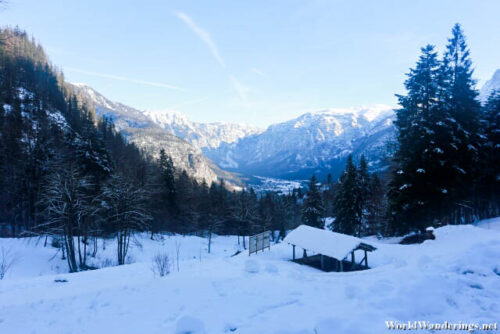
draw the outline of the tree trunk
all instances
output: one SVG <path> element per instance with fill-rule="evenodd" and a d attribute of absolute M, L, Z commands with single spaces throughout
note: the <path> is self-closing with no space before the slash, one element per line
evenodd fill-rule
<path fill-rule="evenodd" d="M 208 241 L 208 254 L 210 254 L 211 250 L 211 242 L 212 234 L 211 230 L 209 230 Z"/>

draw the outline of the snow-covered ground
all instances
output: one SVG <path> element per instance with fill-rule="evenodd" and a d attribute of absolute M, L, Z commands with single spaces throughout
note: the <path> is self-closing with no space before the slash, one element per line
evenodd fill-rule
<path fill-rule="evenodd" d="M 344 273 L 326 273 L 290 262 L 291 248 L 285 244 L 272 245 L 271 249 L 250 257 L 245 252 L 232 257 L 238 247 L 235 237 L 215 237 L 211 255 L 206 254 L 206 240 L 195 237 L 173 236 L 154 241 L 149 240 L 147 235 L 141 235 L 131 251 L 133 264 L 71 274 L 64 273 L 66 267 L 59 254 L 54 259 L 55 249 L 32 240 L 0 239 L 0 247 L 9 248 L 19 259 L 10 274 L 0 282 L 0 333 L 207 333 L 295 334 L 364 333 L 388 333 L 386 321 L 413 321 L 479 323 L 492 323 L 500 321 L 500 218 L 475 226 L 446 226 L 435 230 L 436 240 L 417 245 L 401 245 L 370 239 L 378 248 L 368 259 L 372 270 Z M 151 269 L 151 259 L 159 250 L 169 253 L 173 262 L 171 275 L 156 278 Z M 94 261 L 104 263 L 114 256 L 115 244 L 108 239 L 105 251 Z M 180 245 L 180 271 L 176 267 L 176 246 Z"/>

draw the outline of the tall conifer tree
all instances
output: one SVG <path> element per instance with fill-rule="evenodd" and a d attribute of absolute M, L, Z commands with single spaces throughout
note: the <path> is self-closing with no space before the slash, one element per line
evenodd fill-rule
<path fill-rule="evenodd" d="M 422 230 L 431 222 L 436 215 L 436 205 L 440 204 L 439 200 L 446 190 L 441 187 L 439 177 L 441 175 L 443 162 L 442 157 L 444 151 L 435 137 L 434 125 L 440 121 L 437 119 L 444 116 L 438 112 L 438 94 L 439 90 L 438 81 L 440 64 L 433 46 L 429 45 L 421 49 L 422 53 L 414 69 L 410 69 L 405 85 L 408 92 L 406 96 L 398 96 L 401 108 L 396 111 L 397 118 L 395 122 L 399 146 L 395 156 L 396 169 L 391 184 L 390 196 L 391 202 L 391 211 L 394 221 L 394 231 L 399 232 L 405 232 L 414 228 Z"/>
<path fill-rule="evenodd" d="M 322 220 L 324 209 L 321 196 L 317 184 L 317 180 L 314 174 L 309 181 L 308 188 L 309 188 L 304 201 L 304 205 L 302 219 L 303 223 L 311 226 L 319 228 L 323 228 L 322 224 L 324 224 Z"/>
<path fill-rule="evenodd" d="M 360 198 L 360 187 L 358 171 L 352 160 L 352 156 L 349 156 L 347 162 L 345 171 L 341 176 L 338 184 L 336 188 L 336 194 L 334 204 L 335 217 L 334 230 L 338 232 L 353 235 L 359 235 L 361 227 L 362 210 Z"/>

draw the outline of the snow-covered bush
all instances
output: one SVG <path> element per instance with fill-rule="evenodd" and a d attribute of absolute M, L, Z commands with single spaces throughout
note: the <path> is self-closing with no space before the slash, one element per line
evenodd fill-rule
<path fill-rule="evenodd" d="M 162 277 L 168 275 L 170 272 L 170 262 L 168 254 L 164 253 L 158 253 L 153 257 L 152 266 L 152 270 L 154 274 L 159 276 Z"/>
<path fill-rule="evenodd" d="M 13 253 L 8 249 L 7 250 L 2 247 L 0 251 L 0 280 L 2 280 L 15 263 L 15 257 Z"/>

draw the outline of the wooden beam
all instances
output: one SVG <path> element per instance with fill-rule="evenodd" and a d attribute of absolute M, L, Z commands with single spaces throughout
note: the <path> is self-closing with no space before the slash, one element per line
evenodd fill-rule
<path fill-rule="evenodd" d="M 366 263 L 367 256 L 365 255 L 361 261 L 360 261 L 358 265 L 361 267 L 362 265 L 363 267 L 363 263 Z"/>
<path fill-rule="evenodd" d="M 367 250 L 364 250 L 365 258 L 365 265 L 368 270 L 368 261 L 367 254 Z"/>
<path fill-rule="evenodd" d="M 296 258 L 295 253 L 295 247 L 297 246 L 293 245 L 292 244 L 293 250 L 293 260 L 297 259 Z"/>
<path fill-rule="evenodd" d="M 343 272 L 343 263 L 341 259 L 340 264 L 340 272 Z"/>
<path fill-rule="evenodd" d="M 351 253 L 352 271 L 353 270 L 357 269 L 356 268 L 355 257 L 354 249 Z"/>

